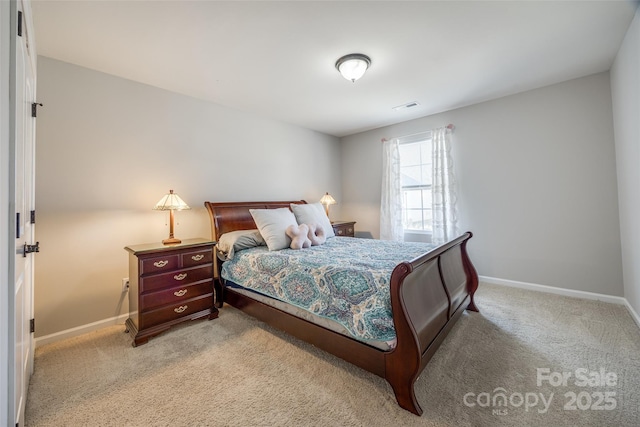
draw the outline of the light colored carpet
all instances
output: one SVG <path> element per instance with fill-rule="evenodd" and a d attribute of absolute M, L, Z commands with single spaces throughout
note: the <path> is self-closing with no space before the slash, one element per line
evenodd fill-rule
<path fill-rule="evenodd" d="M 391 389 L 384 380 L 265 325 L 226 305 L 217 320 L 198 321 L 173 329 L 134 349 L 120 325 L 37 348 L 26 410 L 27 426 L 374 426 L 385 425 L 422 426 L 640 426 L 640 331 L 624 307 L 605 303 L 482 284 L 476 298 L 480 313 L 464 313 L 416 383 L 418 399 L 425 412 L 420 418 L 398 407 Z M 595 373 L 602 369 L 617 376 L 615 384 L 577 386 L 575 374 L 580 368 Z M 537 368 L 548 368 L 552 378 L 555 372 L 571 372 L 566 385 L 551 386 L 547 380 L 537 386 Z M 493 398 L 502 391 L 508 397 L 507 406 L 493 406 Z M 550 405 L 545 413 L 541 395 Z M 571 392 L 579 399 L 572 406 Z M 536 395 L 539 403 L 532 407 Z"/>

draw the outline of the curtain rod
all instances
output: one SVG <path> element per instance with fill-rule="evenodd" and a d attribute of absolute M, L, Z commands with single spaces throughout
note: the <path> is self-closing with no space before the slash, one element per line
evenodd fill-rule
<path fill-rule="evenodd" d="M 429 132 L 431 132 L 431 130 L 423 132 L 422 132 L 406 135 L 396 138 L 405 138 L 414 136 L 422 134 Z M 455 128 L 456 127 L 452 124 L 448 124 L 448 125 L 444 127 L 453 131 Z M 383 138 L 382 137 L 381 142 L 385 142 L 389 140 L 387 138 Z"/>

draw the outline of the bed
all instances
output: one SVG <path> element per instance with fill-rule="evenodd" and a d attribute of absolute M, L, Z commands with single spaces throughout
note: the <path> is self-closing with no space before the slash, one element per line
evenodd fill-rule
<path fill-rule="evenodd" d="M 478 286 L 478 276 L 469 258 L 466 246 L 473 233 L 467 232 L 453 240 L 392 266 L 388 283 L 394 339 L 367 340 L 321 322 L 312 315 L 303 315 L 295 308 L 291 309 L 267 295 L 245 290 L 220 276 L 225 262 L 216 255 L 215 281 L 216 305 L 220 308 L 225 302 L 260 320 L 383 378 L 391 385 L 399 406 L 417 415 L 422 415 L 422 410 L 415 396 L 414 383 L 464 310 L 478 311 L 474 301 L 474 294 Z M 276 209 L 307 203 L 301 200 L 297 201 L 263 202 L 204 202 L 211 220 L 212 239 L 218 241 L 223 234 L 241 230 L 252 230 L 257 228 L 249 209 Z M 336 237 L 331 239 L 352 239 L 347 237 Z M 331 245 L 340 245 L 338 240 Z"/>

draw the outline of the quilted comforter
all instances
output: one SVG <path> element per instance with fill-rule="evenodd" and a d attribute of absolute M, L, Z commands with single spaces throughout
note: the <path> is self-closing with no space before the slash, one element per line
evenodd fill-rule
<path fill-rule="evenodd" d="M 278 251 L 270 251 L 264 246 L 238 251 L 233 259 L 222 264 L 222 277 L 241 286 L 309 311 L 337 322 L 346 328 L 353 337 L 361 341 L 391 341 L 395 338 L 390 299 L 389 284 L 393 268 L 402 261 L 409 261 L 429 251 L 436 246 L 422 243 L 396 242 L 345 237 L 335 237 L 327 240 L 326 244 L 300 250 L 286 249 Z"/>

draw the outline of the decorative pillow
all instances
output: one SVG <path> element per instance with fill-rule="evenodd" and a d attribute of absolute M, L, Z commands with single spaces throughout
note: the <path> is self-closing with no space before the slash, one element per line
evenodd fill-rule
<path fill-rule="evenodd" d="M 299 249 L 306 248 L 310 247 L 312 242 L 308 237 L 309 233 L 309 226 L 305 224 L 297 225 L 289 225 L 286 230 L 286 234 L 291 240 L 290 249 Z"/>
<path fill-rule="evenodd" d="M 321 203 L 314 203 L 312 204 L 292 204 L 290 205 L 298 224 L 316 224 L 322 227 L 327 238 L 334 237 L 335 235 L 329 219 L 327 216 L 323 206 Z"/>
<path fill-rule="evenodd" d="M 273 251 L 287 248 L 291 245 L 291 240 L 286 234 L 287 227 L 291 225 L 297 225 L 296 219 L 292 212 L 287 208 L 277 208 L 275 209 L 250 209 L 251 214 L 261 235 L 265 241 L 270 251 Z"/>
<path fill-rule="evenodd" d="M 308 224 L 309 229 L 308 236 L 312 246 L 316 246 L 324 244 L 326 240 L 326 236 L 324 230 L 320 225 L 314 224 Z"/>
<path fill-rule="evenodd" d="M 223 253 L 227 259 L 232 259 L 236 251 L 264 245 L 266 245 L 266 243 L 257 229 L 250 230 L 238 230 L 222 234 L 216 245 L 217 250 Z"/>

